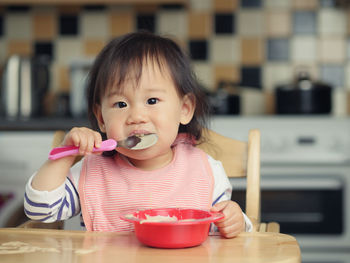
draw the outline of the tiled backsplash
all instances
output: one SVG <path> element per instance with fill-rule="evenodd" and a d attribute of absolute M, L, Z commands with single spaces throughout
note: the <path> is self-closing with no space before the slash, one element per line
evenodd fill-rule
<path fill-rule="evenodd" d="M 3 65 L 10 54 L 36 55 L 43 54 L 52 57 L 52 91 L 66 91 L 70 90 L 69 67 L 73 61 L 83 58 L 92 59 L 111 38 L 132 31 L 143 29 L 174 37 L 191 55 L 196 73 L 204 86 L 211 90 L 215 90 L 220 80 L 231 81 L 240 86 L 250 87 L 271 93 L 277 84 L 289 82 L 299 68 L 306 68 L 314 79 L 325 81 L 335 86 L 336 114 L 344 114 L 348 103 L 345 95 L 350 89 L 350 14 L 347 7 L 337 7 L 334 0 L 190 0 L 187 5 L 150 5 L 66 6 L 0 6 L 0 61 Z"/>

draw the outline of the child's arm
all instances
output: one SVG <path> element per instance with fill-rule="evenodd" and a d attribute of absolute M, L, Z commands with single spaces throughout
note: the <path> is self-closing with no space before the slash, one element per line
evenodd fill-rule
<path fill-rule="evenodd" d="M 252 226 L 251 222 L 247 216 L 243 213 L 240 207 L 237 203 L 230 200 L 231 198 L 232 188 L 224 169 L 220 161 L 214 160 L 212 157 L 208 156 L 208 159 L 213 172 L 215 183 L 214 191 L 213 196 L 212 211 L 219 211 L 225 214 L 225 218 L 215 223 L 219 230 L 222 236 L 229 238 L 236 236 L 243 231 L 249 232 L 252 230 Z"/>
<path fill-rule="evenodd" d="M 51 191 L 56 189 L 64 183 L 69 172 L 70 167 L 74 164 L 75 156 L 69 156 L 56 160 L 48 160 L 43 164 L 34 177 L 31 185 L 35 190 L 44 191 Z M 99 133 L 88 128 L 82 128 L 74 128 L 66 135 L 62 144 L 64 146 L 71 146 L 69 145 L 79 146 L 79 154 L 82 155 L 91 154 L 93 147 L 100 147 L 102 139 Z"/>
<path fill-rule="evenodd" d="M 77 185 L 74 184 L 73 176 L 67 178 L 64 184 L 63 184 L 56 189 L 50 192 L 46 191 L 40 191 L 36 190 L 31 187 L 31 182 L 32 176 L 28 182 L 26 186 L 25 194 L 24 199 L 24 211 L 28 217 L 34 220 L 39 220 L 47 223 L 70 218 L 80 213 L 80 208 L 79 197 L 78 193 L 76 189 Z M 79 162 L 71 171 L 79 175 L 80 173 L 81 165 Z M 76 166 L 79 166 L 76 170 Z"/>

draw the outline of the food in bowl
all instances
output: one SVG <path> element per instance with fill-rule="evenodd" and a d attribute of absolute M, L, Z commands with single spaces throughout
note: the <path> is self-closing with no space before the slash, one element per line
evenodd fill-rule
<path fill-rule="evenodd" d="M 133 223 L 136 236 L 141 243 L 149 246 L 161 248 L 180 248 L 191 247 L 199 245 L 205 241 L 208 235 L 211 223 L 221 219 L 225 216 L 219 212 L 212 212 L 207 210 L 183 208 L 159 208 L 157 209 L 151 209 L 139 210 L 126 214 L 121 217 L 122 219 Z"/>

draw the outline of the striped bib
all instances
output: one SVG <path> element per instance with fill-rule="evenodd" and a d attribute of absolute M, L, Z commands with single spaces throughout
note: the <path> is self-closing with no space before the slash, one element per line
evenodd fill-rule
<path fill-rule="evenodd" d="M 174 146 L 174 157 L 171 163 L 165 167 L 151 171 L 146 171 L 136 168 L 129 163 L 126 158 L 117 153 L 114 157 L 105 157 L 98 155 L 91 155 L 86 157 L 84 161 L 80 177 L 79 186 L 79 193 L 83 219 L 87 230 L 92 231 L 133 231 L 133 225 L 119 218 L 121 214 L 137 209 L 141 209 L 171 207 L 192 208 L 209 209 L 211 206 L 214 181 L 207 154 L 185 141 L 180 140 Z"/>

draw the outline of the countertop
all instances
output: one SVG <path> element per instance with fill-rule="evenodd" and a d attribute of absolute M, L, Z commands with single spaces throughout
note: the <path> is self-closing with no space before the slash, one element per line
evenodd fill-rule
<path fill-rule="evenodd" d="M 136 238 L 134 233 L 90 232 L 78 231 L 58 230 L 11 228 L 2 228 L 0 232 L 0 258 L 2 263 L 17 262 L 31 263 L 46 262 L 80 262 L 84 263 L 91 262 L 107 263 L 112 262 L 172 263 L 173 262 L 190 263 L 219 262 L 239 263 L 251 262 L 270 263 L 277 262 L 292 263 L 301 261 L 300 249 L 296 240 L 293 236 L 277 233 L 241 233 L 237 238 L 227 239 L 217 236 L 209 236 L 205 242 L 196 247 L 181 249 L 160 249 L 148 247 L 140 243 Z"/>
<path fill-rule="evenodd" d="M 84 118 L 71 118 L 55 117 L 51 117 L 27 119 L 7 119 L 3 117 L 0 117 L 0 131 L 46 131 L 65 130 L 69 130 L 73 127 L 78 127 L 82 126 L 89 127 L 90 125 L 88 120 Z"/>

